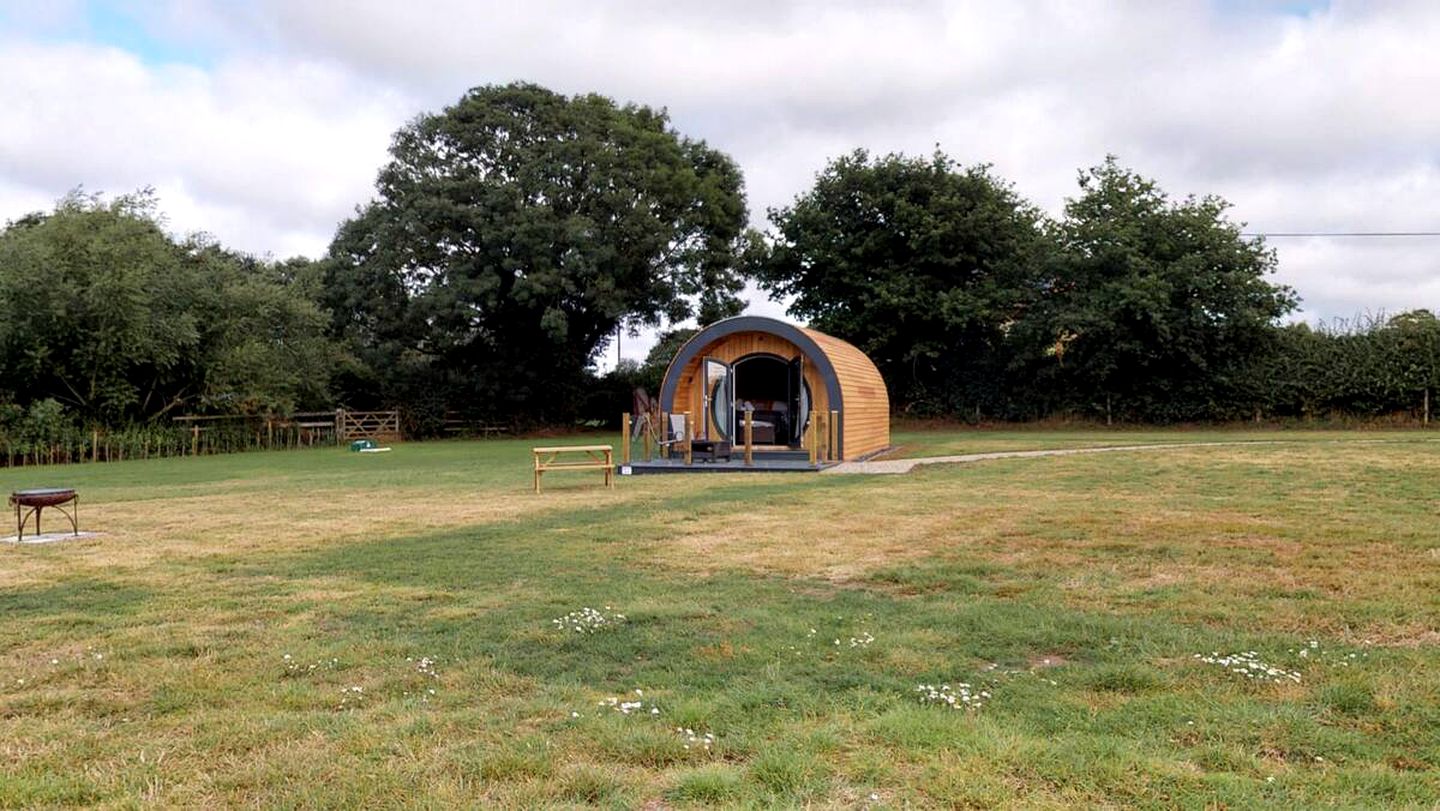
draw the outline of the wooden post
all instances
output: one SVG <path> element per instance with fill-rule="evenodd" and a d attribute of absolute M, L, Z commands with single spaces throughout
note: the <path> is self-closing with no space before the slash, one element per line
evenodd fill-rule
<path fill-rule="evenodd" d="M 192 426 L 192 440 L 191 455 L 193 456 L 198 455 L 199 439 L 199 425 L 196 421 Z"/>
<path fill-rule="evenodd" d="M 98 428 L 93 430 L 92 435 L 92 462 L 98 462 L 99 450 L 99 445 Z"/>
<path fill-rule="evenodd" d="M 651 421 L 651 417 L 654 412 L 647 412 L 643 417 L 644 423 L 644 429 L 642 435 L 642 441 L 643 457 L 646 462 L 653 460 L 653 446 L 655 427 Z"/>
<path fill-rule="evenodd" d="M 669 437 L 670 425 L 668 413 L 662 411 L 660 414 L 660 427 L 662 443 L 660 447 L 660 453 L 663 459 L 671 456 L 671 450 L 675 437 Z"/>
<path fill-rule="evenodd" d="M 825 427 L 825 412 L 821 411 L 812 412 L 810 420 L 813 427 L 816 440 L 816 448 L 814 454 L 814 461 L 823 460 L 825 455 L 824 444 L 827 434 Z"/>
<path fill-rule="evenodd" d="M 807 424 L 805 433 L 809 452 L 809 464 L 814 467 L 817 463 L 816 420 L 812 417 Z"/>
<path fill-rule="evenodd" d="M 631 460 L 631 424 L 632 418 L 630 412 L 623 412 L 622 417 L 621 457 L 623 465 L 629 465 Z"/>
<path fill-rule="evenodd" d="M 744 464 L 747 466 L 753 466 L 753 412 L 747 409 L 744 413 Z"/>
<path fill-rule="evenodd" d="M 831 410 L 829 424 L 830 438 L 829 442 L 830 452 L 829 459 L 836 462 L 839 458 L 838 446 L 840 433 L 839 424 L 840 419 L 838 410 Z"/>
<path fill-rule="evenodd" d="M 690 412 L 684 412 L 682 423 L 682 435 L 680 439 L 683 444 L 684 454 L 684 461 L 687 466 L 692 465 L 692 448 L 690 440 L 691 431 L 690 422 Z"/>

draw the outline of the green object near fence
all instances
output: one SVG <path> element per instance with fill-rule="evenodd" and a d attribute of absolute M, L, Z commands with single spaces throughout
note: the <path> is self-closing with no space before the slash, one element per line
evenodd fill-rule
<path fill-rule="evenodd" d="M 357 452 L 368 449 L 372 449 L 376 447 L 376 443 L 374 441 L 366 439 L 351 441 L 349 448 L 351 452 Z"/>

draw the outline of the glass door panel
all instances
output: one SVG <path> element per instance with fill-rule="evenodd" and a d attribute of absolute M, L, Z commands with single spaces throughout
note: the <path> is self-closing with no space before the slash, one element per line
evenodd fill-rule
<path fill-rule="evenodd" d="M 729 441 L 734 433 L 735 406 L 734 399 L 734 371 L 728 363 L 711 358 L 705 358 L 703 363 L 706 405 L 706 439 Z"/>
<path fill-rule="evenodd" d="M 796 446 L 800 445 L 803 439 L 805 426 L 809 417 L 809 393 L 804 382 L 804 365 L 803 356 L 797 356 L 789 362 L 789 399 L 788 408 L 789 444 Z"/>

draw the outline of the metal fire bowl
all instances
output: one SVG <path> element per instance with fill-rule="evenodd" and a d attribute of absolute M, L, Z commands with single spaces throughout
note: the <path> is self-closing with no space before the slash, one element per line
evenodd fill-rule
<path fill-rule="evenodd" d="M 25 507 L 50 507 L 60 505 L 72 500 L 76 497 L 75 489 L 51 488 L 45 489 L 31 489 L 12 492 L 9 498 L 10 504 Z"/>

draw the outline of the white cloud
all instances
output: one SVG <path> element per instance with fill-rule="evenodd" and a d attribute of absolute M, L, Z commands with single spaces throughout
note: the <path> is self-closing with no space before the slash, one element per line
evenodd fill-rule
<path fill-rule="evenodd" d="M 175 231 L 207 230 L 233 246 L 257 253 L 322 253 L 340 218 L 371 195 L 372 182 L 396 123 L 408 115 L 409 105 L 393 92 L 368 92 L 355 77 L 318 63 L 249 59 L 229 60 L 207 70 L 179 65 L 151 66 L 129 53 L 107 47 L 76 44 L 50 46 L 12 43 L 0 47 L 0 74 L 20 78 L 0 85 L 0 176 L 17 194 L 0 196 L 0 216 L 14 217 L 39 194 L 52 201 L 75 186 L 114 194 L 154 185 Z"/>
<path fill-rule="evenodd" d="M 92 42 L 57 44 L 54 32 L 78 11 L 14 24 L 0 55 L 0 218 L 15 216 L 79 183 L 115 192 L 153 183 L 178 230 L 204 228 L 235 247 L 281 255 L 322 251 L 339 220 L 368 198 L 390 134 L 417 112 L 440 109 L 472 86 L 525 78 L 567 92 L 593 91 L 669 109 L 677 128 L 733 154 L 744 170 L 756 220 L 806 189 L 827 160 L 854 148 L 927 154 L 937 145 L 962 162 L 989 162 L 1023 194 L 1055 214 L 1074 188 L 1075 171 L 1114 153 L 1175 195 L 1218 192 L 1255 231 L 1436 229 L 1440 222 L 1440 108 L 1429 100 L 1440 79 L 1440 6 L 1424 2 L 1333 2 L 1304 13 L 1284 13 L 1293 4 L 1060 2 L 732 2 L 633 0 L 604 4 L 435 2 L 410 4 L 363 0 L 343 4 L 273 0 L 249 4 L 179 0 L 147 8 L 149 32 L 213 54 L 202 66 L 163 65 Z M 1440 304 L 1439 239 L 1279 241 L 1282 280 L 1301 292 L 1307 315 L 1318 318 Z M 646 342 L 626 341 L 625 355 L 642 357 Z"/>

